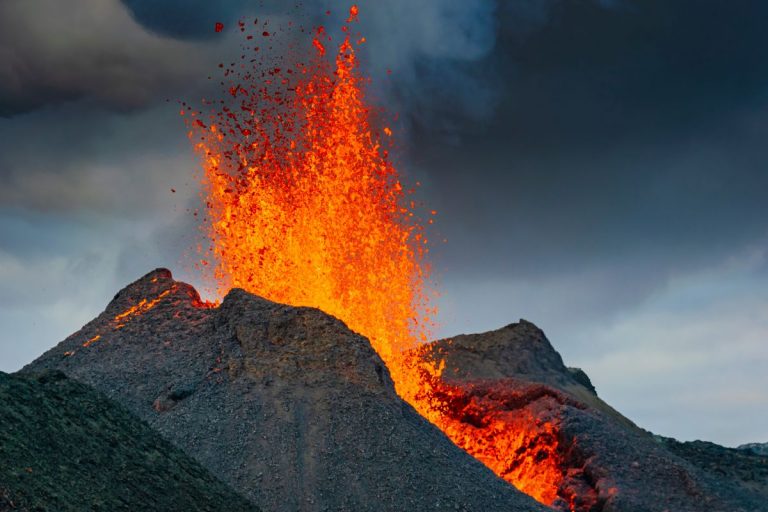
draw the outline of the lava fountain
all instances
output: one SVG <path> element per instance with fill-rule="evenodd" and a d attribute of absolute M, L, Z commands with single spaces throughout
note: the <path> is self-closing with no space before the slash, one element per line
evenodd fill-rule
<path fill-rule="evenodd" d="M 256 66 L 234 63 L 224 69 L 227 99 L 212 103 L 209 115 L 182 110 L 189 117 L 190 136 L 203 159 L 204 176 L 203 185 L 207 211 L 206 233 L 210 241 L 211 262 L 203 258 L 201 266 L 211 265 L 220 296 L 235 286 L 281 303 L 317 307 L 345 321 L 352 330 L 365 334 L 389 367 L 401 396 L 415 397 L 419 389 L 404 373 L 413 373 L 402 355 L 420 341 L 427 341 L 434 308 L 429 307 L 428 270 L 423 259 L 429 248 L 416 209 L 388 155 L 389 127 L 374 128 L 375 112 L 366 104 L 363 91 L 365 80 L 360 74 L 349 27 L 358 13 L 353 7 L 333 63 L 326 59 L 326 46 L 330 39 L 321 26 L 313 32 L 314 57 L 307 63 L 266 65 L 263 58 L 255 58 Z M 258 46 L 245 48 L 260 56 Z M 262 38 L 275 36 L 265 29 Z"/>
<path fill-rule="evenodd" d="M 491 430 L 461 421 L 462 413 L 443 397 L 462 394 L 440 380 L 440 369 L 427 363 L 419 355 L 418 345 L 429 340 L 435 310 L 426 257 L 429 250 L 424 226 L 436 212 L 420 215 L 412 190 L 404 186 L 390 156 L 392 130 L 380 122 L 380 112 L 368 105 L 364 92 L 368 80 L 361 74 L 354 48 L 366 40 L 351 31 L 359 11 L 353 6 L 343 30 L 343 40 L 330 56 L 332 40 L 322 26 L 312 31 L 312 56 L 308 62 L 269 62 L 254 41 L 268 41 L 273 35 L 265 25 L 239 23 L 247 42 L 241 61 L 222 65 L 224 95 L 201 112 L 184 105 L 189 135 L 203 162 L 203 195 L 206 206 L 204 229 L 210 244 L 199 264 L 214 278 L 220 296 L 235 286 L 284 304 L 317 307 L 343 320 L 350 328 L 366 336 L 387 365 L 400 395 L 457 443 L 515 485 L 545 502 L 552 501 L 560 474 L 546 475 L 547 490 L 530 492 L 542 486 L 534 481 L 550 466 L 541 465 L 542 470 L 507 471 L 491 461 L 499 460 L 497 442 L 505 442 L 504 450 L 513 448 L 498 419 Z"/>

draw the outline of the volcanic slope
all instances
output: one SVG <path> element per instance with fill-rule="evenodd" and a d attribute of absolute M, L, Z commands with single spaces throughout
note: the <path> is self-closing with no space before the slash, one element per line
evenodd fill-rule
<path fill-rule="evenodd" d="M 236 289 L 229 293 L 218 308 L 207 307 L 191 286 L 173 280 L 170 272 L 159 268 L 119 292 L 102 314 L 25 368 L 23 372 L 58 369 L 117 400 L 157 429 L 161 434 L 265 510 L 394 510 L 541 511 L 545 508 L 507 484 L 451 442 L 396 395 L 387 369 L 366 339 L 352 332 L 340 321 L 316 309 L 280 305 Z"/>
<path fill-rule="evenodd" d="M 209 473 L 197 462 L 162 438 L 145 423 L 113 401 L 87 386 L 67 378 L 62 372 L 50 371 L 35 375 L 16 376 L 0 373 L 0 511 L 7 511 L 180 511 L 256 512 L 256 507 Z"/>
<path fill-rule="evenodd" d="M 700 512 L 768 511 L 768 457 L 706 443 L 681 443 L 656 436 L 639 428 L 600 399 L 586 374 L 579 369 L 567 368 L 542 331 L 530 322 L 522 320 L 497 330 L 479 334 L 463 335 L 430 344 L 423 357 L 444 362 L 443 382 L 451 389 L 446 408 L 449 426 L 473 438 L 488 438 L 491 448 L 469 444 L 464 447 L 492 466 L 503 469 L 510 480 L 532 481 L 549 484 L 553 507 L 560 510 L 582 512 L 649 512 L 653 511 Z M 507 442 L 502 450 L 493 449 L 501 441 Z M 514 435 L 505 437 L 505 424 Z"/>

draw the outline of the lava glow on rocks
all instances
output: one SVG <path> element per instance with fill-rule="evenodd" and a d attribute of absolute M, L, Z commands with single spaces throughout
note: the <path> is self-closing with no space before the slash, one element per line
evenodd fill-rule
<path fill-rule="evenodd" d="M 482 425 L 465 423 L 457 409 L 445 410 L 451 402 L 438 398 L 461 392 L 441 382 L 440 369 L 423 362 L 416 347 L 429 339 L 435 308 L 430 304 L 429 269 L 424 258 L 429 252 L 423 226 L 431 220 L 422 216 L 388 155 L 393 130 L 378 122 L 377 111 L 367 104 L 364 92 L 368 79 L 361 75 L 354 47 L 366 41 L 351 32 L 359 12 L 352 7 L 338 47 L 322 27 L 312 30 L 312 55 L 308 62 L 268 62 L 259 46 L 268 47 L 276 34 L 262 23 L 238 23 L 246 41 L 243 56 L 236 62 L 222 65 L 222 99 L 207 102 L 202 113 L 183 105 L 189 136 L 203 161 L 203 195 L 206 205 L 204 229 L 211 246 L 204 248 L 200 266 L 212 277 L 221 296 L 235 286 L 283 304 L 316 307 L 343 320 L 350 328 L 366 336 L 388 366 L 398 393 L 457 443 L 503 477 L 545 503 L 552 503 L 561 474 L 553 464 L 526 464 L 523 469 L 509 469 L 508 456 L 499 457 L 497 451 L 527 439 L 518 422 L 506 424 L 498 414 Z"/>

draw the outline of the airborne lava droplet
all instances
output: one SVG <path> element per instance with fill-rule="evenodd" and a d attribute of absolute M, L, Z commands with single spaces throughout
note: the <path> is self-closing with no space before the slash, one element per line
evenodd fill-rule
<path fill-rule="evenodd" d="M 359 12 L 357 5 L 352 5 L 350 8 L 349 12 L 349 16 L 346 23 L 350 23 L 357 20 Z"/>

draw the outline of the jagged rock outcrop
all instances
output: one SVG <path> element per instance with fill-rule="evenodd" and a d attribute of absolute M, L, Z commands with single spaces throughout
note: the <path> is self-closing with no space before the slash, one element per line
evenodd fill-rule
<path fill-rule="evenodd" d="M 747 443 L 737 447 L 738 450 L 748 451 L 758 455 L 768 456 L 768 443 Z"/>
<path fill-rule="evenodd" d="M 183 512 L 257 512 L 257 508 L 213 476 L 198 463 L 165 440 L 145 423 L 116 403 L 87 386 L 69 379 L 61 372 L 50 371 L 35 375 L 16 376 L 0 373 L 0 511 L 37 511 L 80 512 L 86 510 L 112 512 L 154 511 Z"/>
<path fill-rule="evenodd" d="M 598 398 L 587 376 L 579 370 L 567 368 L 542 331 L 529 322 L 522 320 L 498 330 L 480 334 L 464 335 L 436 342 L 423 352 L 426 359 L 445 363 L 443 380 L 454 389 L 446 409 L 459 421 L 473 424 L 479 435 L 492 428 L 491 444 L 499 439 L 499 421 L 514 425 L 516 430 L 528 428 L 527 436 L 513 450 L 489 451 L 501 467 L 514 468 L 534 459 L 526 471 L 542 471 L 537 479 L 553 484 L 554 508 L 581 512 L 722 511 L 768 511 L 764 459 L 739 457 L 730 450 L 731 461 L 725 463 L 727 470 L 703 463 L 702 451 L 694 452 L 688 444 L 663 442 L 636 426 Z M 560 479 L 554 478 L 544 470 L 560 467 Z M 708 442 L 709 461 L 715 456 Z"/>
<path fill-rule="evenodd" d="M 427 353 L 431 357 L 441 359 L 446 363 L 443 377 L 447 382 L 490 381 L 512 378 L 532 384 L 537 383 L 565 392 L 583 402 L 610 415 L 629 426 L 633 425 L 631 421 L 624 417 L 598 398 L 597 393 L 586 373 L 582 369 L 566 367 L 560 355 L 553 347 L 542 331 L 531 322 L 521 320 L 497 330 L 475 334 L 464 334 L 433 343 Z"/>
<path fill-rule="evenodd" d="M 366 339 L 348 330 L 343 323 L 316 309 L 279 305 L 236 289 L 229 293 L 218 308 L 205 307 L 193 287 L 173 280 L 170 271 L 159 269 L 121 290 L 100 316 L 26 367 L 23 372 L 57 369 L 120 402 L 212 472 L 265 510 L 399 510 L 536 511 L 544 508 L 510 486 L 457 447 L 395 394 L 389 373 Z"/>

